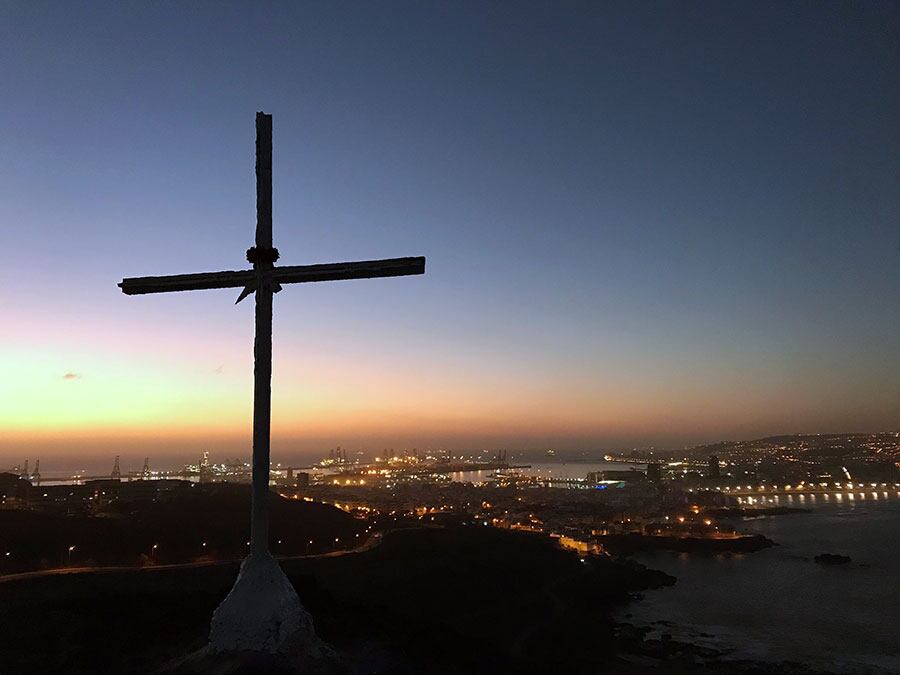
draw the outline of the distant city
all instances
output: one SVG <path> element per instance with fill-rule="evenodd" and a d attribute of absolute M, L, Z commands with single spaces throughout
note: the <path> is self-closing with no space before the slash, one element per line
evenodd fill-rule
<path fill-rule="evenodd" d="M 781 435 L 742 441 L 724 441 L 677 450 L 659 450 L 651 447 L 593 452 L 559 452 L 549 448 L 542 452 L 512 452 L 506 449 L 475 452 L 386 448 L 379 452 L 352 450 L 339 446 L 328 450 L 315 462 L 272 465 L 273 484 L 291 484 L 295 474 L 308 474 L 312 481 L 326 479 L 334 473 L 362 478 L 368 474 L 373 481 L 412 475 L 437 477 L 472 470 L 515 469 L 517 461 L 524 469 L 529 462 L 580 463 L 602 461 L 649 466 L 646 478 L 663 477 L 690 483 L 708 477 L 776 483 L 830 479 L 852 481 L 854 473 L 861 480 L 869 478 L 891 481 L 896 477 L 900 460 L 900 431 L 870 433 Z M 245 459 L 215 459 L 211 451 L 200 451 L 196 461 L 187 463 L 178 469 L 151 467 L 151 457 L 145 457 L 141 469 L 122 470 L 119 456 L 110 456 L 109 472 L 81 470 L 71 472 L 45 467 L 43 475 L 39 458 L 32 465 L 28 458 L 2 470 L 36 484 L 80 482 L 105 478 L 127 480 L 181 478 L 204 482 L 216 481 L 243 482 L 250 480 L 250 463 Z M 719 469 L 710 468 L 709 458 L 717 458 Z"/>
<path fill-rule="evenodd" d="M 766 543 L 738 531 L 735 519 L 749 513 L 778 514 L 821 503 L 861 500 L 890 500 L 900 497 L 900 433 L 777 436 L 750 441 L 719 442 L 679 453 L 638 450 L 605 453 L 599 456 L 562 457 L 550 449 L 529 459 L 503 450 L 470 454 L 387 449 L 367 461 L 364 454 L 335 446 L 313 465 L 272 466 L 271 488 L 285 500 L 315 502 L 339 508 L 359 521 L 366 536 L 402 523 L 462 523 L 542 533 L 582 555 L 602 555 L 633 549 L 704 550 L 751 550 Z M 123 471 L 118 457 L 113 458 L 108 476 L 42 474 L 39 460 L 0 472 L 0 509 L 89 518 L 127 514 L 182 499 L 186 494 L 203 495 L 220 485 L 250 483 L 250 463 L 239 459 L 215 461 L 207 451 L 179 470 L 155 470 L 148 457 L 140 470 Z M 53 567 L 54 561 L 5 552 L 5 572 Z M 148 565 L 155 561 L 188 562 L 211 551 L 172 553 L 132 560 L 117 558 L 109 562 Z M 75 547 L 60 559 L 67 564 L 72 555 L 97 561 L 80 543 L 56 542 L 54 546 Z M 217 545 L 216 556 L 240 556 L 244 551 L 239 541 Z M 298 540 L 284 545 L 283 554 L 309 553 L 309 544 Z M 336 550 L 352 542 L 330 542 Z M 141 549 L 160 545 L 147 540 Z"/>

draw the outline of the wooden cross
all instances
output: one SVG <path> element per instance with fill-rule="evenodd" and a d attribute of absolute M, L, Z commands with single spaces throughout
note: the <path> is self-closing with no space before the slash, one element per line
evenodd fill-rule
<path fill-rule="evenodd" d="M 273 294 L 279 292 L 282 284 L 425 274 L 425 257 L 419 257 L 295 266 L 275 267 L 279 254 L 272 244 L 272 116 L 258 111 L 256 118 L 256 134 L 257 225 L 255 246 L 247 250 L 247 258 L 254 269 L 153 277 L 125 278 L 118 286 L 128 295 L 208 289 L 243 288 L 236 303 L 255 291 L 254 400 L 253 431 L 251 553 L 268 555 L 271 391 Z"/>

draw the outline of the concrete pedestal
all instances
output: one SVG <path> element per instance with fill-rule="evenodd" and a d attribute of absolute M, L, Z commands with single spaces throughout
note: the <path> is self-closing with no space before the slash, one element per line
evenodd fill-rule
<path fill-rule="evenodd" d="M 234 587 L 213 614 L 210 633 L 210 651 L 215 652 L 264 652 L 272 654 L 288 654 L 311 659 L 326 658 L 331 650 L 316 636 L 311 616 L 302 606 L 294 588 L 274 558 L 267 554 L 253 554 L 243 561 Z"/>

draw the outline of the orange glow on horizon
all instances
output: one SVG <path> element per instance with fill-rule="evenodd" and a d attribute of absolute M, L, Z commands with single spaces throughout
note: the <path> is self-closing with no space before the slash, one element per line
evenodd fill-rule
<path fill-rule="evenodd" d="M 633 373 L 628 362 L 564 363 L 558 370 L 448 352 L 441 360 L 428 353 L 408 353 L 398 346 L 303 344 L 276 340 L 273 385 L 273 445 L 331 444 L 351 439 L 363 446 L 405 442 L 412 446 L 491 444 L 522 447 L 571 441 L 592 448 L 629 439 L 747 437 L 761 431 L 804 428 L 818 431 L 817 418 L 828 408 L 790 383 L 774 388 L 766 372 L 736 387 L 711 364 L 697 374 L 651 369 L 645 362 Z M 0 453 L 18 455 L 32 444 L 71 446 L 74 453 L 94 442 L 111 446 L 140 439 L 194 447 L 220 442 L 244 448 L 249 442 L 252 413 L 252 325 L 244 321 L 231 333 L 211 337 L 182 327 L 155 326 L 150 331 L 124 321 L 119 332 L 82 324 L 62 331 L 43 324 L 34 341 L 27 343 L 24 326 L 35 330 L 38 324 L 21 323 L 0 356 Z M 832 414 L 834 426 L 864 427 L 858 411 L 843 409 Z"/>

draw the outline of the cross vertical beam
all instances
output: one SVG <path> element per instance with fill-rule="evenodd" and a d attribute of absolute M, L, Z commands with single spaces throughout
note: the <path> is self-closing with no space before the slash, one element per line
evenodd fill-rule
<path fill-rule="evenodd" d="M 256 118 L 256 167 L 257 213 L 256 246 L 262 248 L 271 248 L 273 239 L 272 224 L 272 116 L 258 111 Z"/>
<path fill-rule="evenodd" d="M 266 268 L 271 269 L 272 265 L 257 259 L 253 266 L 256 273 L 254 364 L 254 394 L 252 472 L 251 539 L 251 554 L 268 555 L 270 453 L 273 295 L 270 279 L 265 278 Z M 258 251 L 272 248 L 272 116 L 258 111 L 256 118 L 256 172 L 257 206 L 256 246 Z"/>

